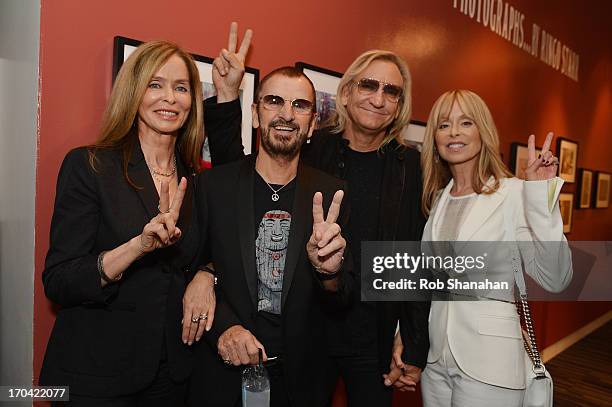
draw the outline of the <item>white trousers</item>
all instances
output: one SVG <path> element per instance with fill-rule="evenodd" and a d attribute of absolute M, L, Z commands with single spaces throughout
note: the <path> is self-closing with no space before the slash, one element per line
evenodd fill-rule
<path fill-rule="evenodd" d="M 522 407 L 524 390 L 510 389 L 492 385 L 473 379 L 461 370 L 458 366 L 447 343 L 441 357 L 436 362 L 427 364 L 421 379 L 421 385 L 424 407 Z"/>

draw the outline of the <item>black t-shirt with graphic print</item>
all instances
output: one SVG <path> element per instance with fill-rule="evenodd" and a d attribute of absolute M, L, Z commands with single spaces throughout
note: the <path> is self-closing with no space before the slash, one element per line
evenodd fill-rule
<path fill-rule="evenodd" d="M 272 188 L 278 191 L 278 200 L 274 201 L 271 197 L 274 193 L 260 175 L 256 173 L 254 185 L 254 204 L 256 267 L 258 275 L 258 307 L 255 336 L 264 346 L 269 357 L 282 355 L 283 351 L 282 345 L 281 308 L 282 292 L 284 269 L 291 227 L 292 216 L 291 212 L 295 193 L 295 179 L 279 190 L 283 185 L 270 184 Z"/>

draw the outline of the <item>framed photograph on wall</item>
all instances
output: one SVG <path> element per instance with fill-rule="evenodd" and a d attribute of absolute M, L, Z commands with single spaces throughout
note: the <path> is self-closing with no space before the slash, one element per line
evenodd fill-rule
<path fill-rule="evenodd" d="M 518 142 L 513 142 L 511 145 L 511 151 L 510 168 L 516 177 L 525 180 L 525 170 L 528 165 L 528 148 L 527 144 L 522 143 Z M 536 156 L 541 153 L 541 148 L 536 148 Z"/>
<path fill-rule="evenodd" d="M 296 62 L 295 67 L 300 70 L 313 82 L 316 93 L 316 102 L 318 115 L 316 128 L 326 127 L 335 110 L 337 89 L 341 79 L 342 73 L 319 67 L 302 62 Z"/>
<path fill-rule="evenodd" d="M 251 67 L 246 67 L 244 77 L 240 89 L 240 99 L 242 111 L 242 142 L 245 154 L 251 153 L 256 146 L 256 131 L 252 127 L 252 118 L 250 114 L 244 114 L 244 112 L 250 112 L 251 106 L 254 100 L 255 92 L 259 79 L 259 70 Z M 119 70 L 123 63 L 129 56 L 143 41 L 117 36 L 114 39 L 113 82 Z M 191 54 L 199 71 L 200 79 L 202 85 L 203 95 L 204 99 L 214 95 L 215 91 L 212 80 L 212 68 L 213 58 L 208 57 L 195 54 Z M 208 146 L 208 140 L 206 139 L 204 145 L 202 154 L 203 164 L 206 168 L 210 166 L 210 152 Z"/>
<path fill-rule="evenodd" d="M 576 205 L 577 209 L 591 208 L 592 197 L 593 171 L 582 168 L 578 168 L 578 192 L 576 201 Z"/>
<path fill-rule="evenodd" d="M 576 181 L 577 159 L 578 145 L 576 142 L 562 138 L 557 138 L 557 153 L 559 160 L 559 177 L 566 181 L 568 183 L 573 183 Z"/>
<path fill-rule="evenodd" d="M 597 172 L 595 178 L 595 191 L 593 200 L 595 208 L 608 208 L 610 200 L 610 192 L 611 174 L 603 172 Z"/>
<path fill-rule="evenodd" d="M 406 126 L 402 132 L 402 136 L 406 144 L 415 148 L 421 152 L 427 123 L 422 121 L 414 120 L 410 120 L 409 126 Z"/>
<path fill-rule="evenodd" d="M 559 200 L 560 210 L 563 222 L 563 233 L 570 233 L 572 226 L 572 214 L 574 198 L 574 193 L 561 193 L 559 196 Z"/>

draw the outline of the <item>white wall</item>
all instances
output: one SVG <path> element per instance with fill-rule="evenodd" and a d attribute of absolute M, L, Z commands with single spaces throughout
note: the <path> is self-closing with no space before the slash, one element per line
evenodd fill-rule
<path fill-rule="evenodd" d="M 34 242 L 35 184 L 36 176 L 38 67 L 40 35 L 40 0 L 0 0 L 0 385 L 32 385 L 33 347 Z M 21 405 L 32 405 L 25 402 Z"/>

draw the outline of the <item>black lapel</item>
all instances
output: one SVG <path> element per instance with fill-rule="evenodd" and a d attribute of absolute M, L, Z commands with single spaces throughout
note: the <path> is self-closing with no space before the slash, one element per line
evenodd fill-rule
<path fill-rule="evenodd" d="M 158 214 L 159 196 L 142 152 L 139 141 L 137 141 L 132 147 L 131 155 L 128 167 L 128 175 L 132 182 L 137 186 L 136 191 L 142 202 L 150 218 L 152 218 Z"/>
<path fill-rule="evenodd" d="M 402 151 L 396 151 L 397 144 L 393 142 L 386 146 L 384 153 L 384 164 L 383 177 L 381 187 L 381 203 L 379 209 L 379 216 L 378 239 L 384 241 L 390 241 L 395 240 L 400 213 L 402 196 L 404 188 L 405 176 L 405 165 L 403 165 L 404 155 Z"/>
<path fill-rule="evenodd" d="M 241 165 L 238 184 L 238 190 L 236 206 L 237 210 L 239 234 L 240 248 L 245 277 L 249 291 L 253 306 L 257 310 L 258 296 L 258 279 L 256 267 L 255 250 L 254 209 L 254 190 L 255 156 L 252 156 L 247 159 L 243 160 Z"/>
<path fill-rule="evenodd" d="M 193 185 L 195 177 L 193 173 L 189 169 L 182 161 L 179 151 L 175 152 L 177 159 L 177 168 L 178 182 L 180 182 L 181 178 L 185 177 L 187 181 L 187 187 L 181 208 L 177 225 L 182 231 L 187 231 L 187 230 L 191 224 L 191 220 L 193 208 Z"/>
<path fill-rule="evenodd" d="M 311 187 L 311 175 L 309 169 L 300 164 L 298 168 L 295 193 L 292 210 L 292 218 L 289 241 L 283 275 L 283 280 L 281 309 L 284 309 L 285 305 L 300 255 L 305 255 L 306 233 L 311 229 L 312 207 L 312 200 L 314 192 Z"/>

